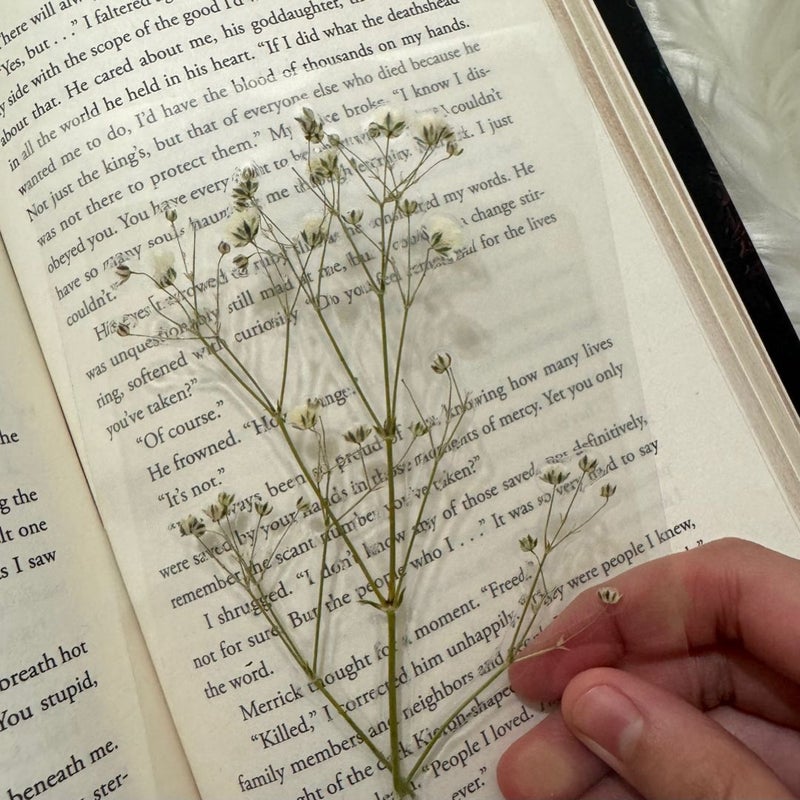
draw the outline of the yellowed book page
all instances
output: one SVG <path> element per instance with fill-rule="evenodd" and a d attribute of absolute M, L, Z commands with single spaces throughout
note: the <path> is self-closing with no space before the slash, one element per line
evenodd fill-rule
<path fill-rule="evenodd" d="M 74 450 L 4 249 L 0 251 L 0 284 L 5 332 L 0 341 L 0 368 L 4 377 L 0 389 L 0 587 L 3 611 L 3 645 L 0 661 L 0 785 L 8 798 L 30 798 L 52 790 L 54 796 L 135 798 L 163 796 L 194 798 L 196 793 L 128 599 Z"/>
<path fill-rule="evenodd" d="M 732 379 L 715 322 L 684 275 L 697 271 L 736 327 L 736 311 L 708 253 L 690 259 L 670 243 L 604 107 L 590 80 L 593 61 L 574 48 L 574 23 L 559 12 L 585 4 L 530 2 L 328 0 L 280 5 L 213 0 L 207 3 L 45 4 L 38 21 L 8 4 L 3 40 L 13 88 L 2 108 L 1 172 L 10 189 L 0 200 L 0 222 L 105 525 L 202 797 L 388 797 L 385 770 L 275 642 L 275 634 L 203 553 L 178 535 L 177 522 L 210 506 L 220 490 L 235 491 L 244 518 L 258 500 L 274 504 L 276 548 L 267 575 L 277 607 L 300 642 L 313 647 L 320 575 L 320 531 L 305 519 L 280 538 L 309 482 L 277 444 L 276 428 L 211 360 L 199 342 L 184 339 L 168 344 L 114 334 L 123 317 L 138 335 L 159 328 L 159 295 L 133 282 L 116 287 L 115 266 L 150 270 L 178 247 L 161 205 L 171 201 L 184 252 L 192 252 L 195 231 L 198 263 L 222 289 L 219 307 L 227 338 L 250 368 L 269 382 L 289 331 L 295 354 L 287 381 L 287 405 L 322 396 L 326 429 L 337 434 L 363 420 L 363 409 L 315 334 L 306 305 L 283 314 L 275 289 L 256 273 L 240 277 L 228 258 L 215 274 L 235 170 L 247 162 L 257 171 L 266 208 L 294 232 L 314 207 L 303 179 L 305 147 L 293 118 L 311 105 L 344 137 L 360 136 L 383 102 L 445 113 L 465 152 L 431 176 L 419 195 L 423 207 L 450 213 L 464 225 L 464 248 L 427 277 L 405 349 L 413 388 L 439 427 L 447 416 L 428 362 L 447 351 L 473 401 L 457 443 L 435 480 L 418 547 L 409 561 L 400 699 L 405 760 L 413 763 L 465 689 L 475 688 L 500 653 L 530 570 L 517 542 L 542 530 L 550 495 L 533 477 L 545 461 L 596 449 L 618 490 L 614 504 L 564 553 L 547 586 L 548 615 L 590 583 L 611 582 L 621 570 L 655 556 L 735 533 L 798 554 L 796 479 L 772 444 L 779 424 L 789 452 L 797 452 L 796 422 L 772 395 L 755 403 L 740 376 L 766 377 L 757 364 Z M 386 514 L 366 503 L 352 510 L 353 552 L 338 542 L 326 562 L 322 678 L 385 747 L 386 640 L 355 555 L 382 577 L 386 572 Z M 500 683 L 468 708 L 420 781 L 421 797 L 497 797 L 492 770 L 503 747 L 538 718 Z M 374 331 L 362 320 L 373 301 L 359 261 L 342 241 L 332 244 L 324 262 L 330 319 L 341 319 L 363 391 L 374 391 Z M 420 444 L 410 451 L 398 521 L 408 531 L 429 458 Z M 359 498 L 365 476 L 344 451 L 331 480 L 337 503 Z M 410 136 L 398 141 L 398 168 L 413 160 L 416 145 Z"/>

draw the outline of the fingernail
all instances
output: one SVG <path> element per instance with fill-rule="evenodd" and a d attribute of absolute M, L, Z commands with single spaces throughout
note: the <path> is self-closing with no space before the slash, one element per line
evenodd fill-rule
<path fill-rule="evenodd" d="M 644 723 L 643 717 L 632 701 L 616 688 L 606 685 L 600 685 L 592 688 L 574 702 L 571 720 L 586 745 L 606 761 L 602 751 L 621 762 L 627 762 L 632 756 L 642 732 Z"/>

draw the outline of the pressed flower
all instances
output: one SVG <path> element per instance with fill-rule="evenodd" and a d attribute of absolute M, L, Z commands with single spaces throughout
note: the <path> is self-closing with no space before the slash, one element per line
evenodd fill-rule
<path fill-rule="evenodd" d="M 556 486 L 565 482 L 569 476 L 570 473 L 564 469 L 562 465 L 556 464 L 548 465 L 540 472 L 538 476 L 541 481 L 548 485 Z"/>
<path fill-rule="evenodd" d="M 322 120 L 308 107 L 303 107 L 301 116 L 294 118 L 299 124 L 306 140 L 312 143 L 321 143 L 324 137 L 324 128 Z"/>
<path fill-rule="evenodd" d="M 431 365 L 431 369 L 438 374 L 445 374 L 450 367 L 452 362 L 451 356 L 447 353 L 441 353 L 436 355 Z"/>
<path fill-rule="evenodd" d="M 309 160 L 308 165 L 310 180 L 313 185 L 319 185 L 339 176 L 338 154 L 335 149 L 330 149 L 317 156 L 313 157 Z"/>
<path fill-rule="evenodd" d="M 363 217 L 363 210 L 359 209 L 352 209 L 342 216 L 344 221 L 350 224 L 355 226 L 360 223 Z"/>
<path fill-rule="evenodd" d="M 234 178 L 234 185 L 231 191 L 231 195 L 235 211 L 240 211 L 248 207 L 255 205 L 255 200 L 259 185 L 254 167 L 246 166 L 240 170 L 238 180 Z"/>
<path fill-rule="evenodd" d="M 212 503 L 208 508 L 204 509 L 204 513 L 214 522 L 220 522 L 226 515 L 227 511 L 220 503 Z"/>
<path fill-rule="evenodd" d="M 301 231 L 301 236 L 303 240 L 309 247 L 313 248 L 321 244 L 325 240 L 324 223 L 324 218 L 319 216 L 307 217 Z"/>
<path fill-rule="evenodd" d="M 119 264 L 115 269 L 115 273 L 119 279 L 120 284 L 124 283 L 131 277 L 132 273 L 130 267 L 125 264 Z"/>
<path fill-rule="evenodd" d="M 247 272 L 249 261 L 249 257 L 242 254 L 237 254 L 233 259 L 233 264 L 237 271 L 241 274 L 246 274 Z"/>
<path fill-rule="evenodd" d="M 455 140 L 455 133 L 449 124 L 442 117 L 432 112 L 417 115 L 414 127 L 417 141 L 427 147 L 435 147 L 440 144 L 445 144 Z"/>
<path fill-rule="evenodd" d="M 163 326 L 151 342 L 197 339 L 221 369 L 258 402 L 244 413 L 262 415 L 256 433 L 272 431 L 269 444 L 284 448 L 276 463 L 288 455 L 302 474 L 279 488 L 300 484 L 293 509 L 288 494 L 273 505 L 277 490 L 267 481 L 258 492 L 207 494 L 192 515 L 171 524 L 172 532 L 195 537 L 194 548 L 217 566 L 211 568 L 248 592 L 253 611 L 263 616 L 264 637 L 286 647 L 303 672 L 322 674 L 327 662 L 339 664 L 350 643 L 326 629 L 331 615 L 322 613 L 313 636 L 281 636 L 282 621 L 307 606 L 305 590 L 277 607 L 284 579 L 313 585 L 316 573 L 278 568 L 295 543 L 321 544 L 321 581 L 358 561 L 375 593 L 357 601 L 374 608 L 387 627 L 377 633 L 377 656 L 395 662 L 404 631 L 395 625 L 407 602 L 425 604 L 425 588 L 412 600 L 410 565 L 429 560 L 423 546 L 427 507 L 446 455 L 477 438 L 480 429 L 465 431 L 475 400 L 461 390 L 455 374 L 457 363 L 425 326 L 411 334 L 416 315 L 407 315 L 427 269 L 464 253 L 460 220 L 431 206 L 422 178 L 463 151 L 451 126 L 434 112 L 417 117 L 380 104 L 369 124 L 369 135 L 343 138 L 323 129 L 323 119 L 307 107 L 295 117 L 306 140 L 307 170 L 300 179 L 309 207 L 298 216 L 278 222 L 276 192 L 257 194 L 261 174 L 273 179 L 267 164 L 243 164 L 228 180 L 234 210 L 218 245 L 201 237 L 167 254 L 147 248 L 156 270 L 146 269 L 164 289 L 161 301 L 151 303 Z M 560 459 L 550 457 L 540 478 L 548 485 L 549 506 L 529 515 L 537 521 L 505 542 L 518 541 L 516 582 L 525 595 L 508 619 L 512 629 L 500 661 L 526 659 L 521 649 L 537 625 L 537 615 L 556 598 L 544 566 L 552 551 L 585 527 L 615 491 L 609 483 L 590 499 L 596 509 L 583 510 L 590 497 L 580 489 L 603 470 L 591 454 L 578 458 L 572 477 Z M 219 286 L 250 271 L 267 279 L 253 314 L 285 327 L 264 353 L 243 341 L 274 326 L 258 323 L 244 336 L 228 334 L 220 317 L 226 311 L 234 328 L 256 321 L 234 316 L 256 300 L 258 285 L 229 305 Z M 347 315 L 335 322 L 336 291 L 361 279 L 376 302 L 364 301 L 364 314 L 374 314 L 366 324 Z M 428 339 L 428 355 L 412 369 L 424 369 L 426 357 L 439 385 L 436 396 L 415 397 L 407 368 L 412 368 L 411 342 Z M 292 333 L 300 306 L 308 306 L 335 352 L 320 352 L 311 330 Z M 366 373 L 362 351 L 374 339 L 393 369 Z M 409 796 L 426 759 L 392 779 L 398 795 Z M 366 543 L 374 537 L 401 548 L 384 563 Z M 121 257 L 110 264 L 120 285 L 143 268 L 121 264 Z M 116 328 L 120 335 L 141 331 L 137 315 L 125 314 Z M 383 761 L 400 765 L 402 746 L 392 741 Z M 606 586 L 595 602 L 614 605 L 622 595 Z M 455 516 L 459 506 L 456 494 L 443 502 L 444 516 Z M 385 399 L 371 406 L 366 397 L 383 385 Z M 406 130 L 417 137 L 408 150 L 401 150 L 402 137 Z M 161 205 L 175 235 L 177 213 Z M 430 298 L 434 306 L 446 303 L 446 289 Z M 566 648 L 571 636 L 563 635 L 553 648 Z M 420 479 L 409 481 L 409 470 L 420 467 Z M 432 748 L 448 728 L 440 724 Z M 321 588 L 316 601 L 335 596 Z M 182 217 L 188 229 L 202 225 Z M 533 511 L 535 499 L 519 508 Z M 346 599 L 338 584 L 328 587 Z M 387 704 L 375 713 L 385 718 Z M 495 670 L 493 658 L 483 666 Z"/>
<path fill-rule="evenodd" d="M 153 266 L 153 278 L 158 286 L 163 289 L 173 285 L 177 275 L 174 265 L 175 259 L 175 254 L 170 250 L 160 248 L 153 251 L 151 255 L 151 259 Z"/>
<path fill-rule="evenodd" d="M 223 507 L 226 512 L 232 504 L 235 498 L 236 497 L 232 494 L 224 492 L 219 492 L 217 500 L 218 504 Z"/>
<path fill-rule="evenodd" d="M 249 207 L 243 208 L 234 212 L 228 222 L 227 229 L 228 235 L 234 247 L 243 247 L 253 242 L 259 230 L 260 224 L 260 215 L 256 208 Z"/>
<path fill-rule="evenodd" d="M 254 505 L 254 508 L 257 514 L 261 517 L 267 516 L 273 511 L 273 506 L 269 502 L 264 501 L 260 502 L 256 502 Z"/>
<path fill-rule="evenodd" d="M 399 204 L 398 207 L 401 213 L 407 217 L 412 216 L 417 210 L 419 205 L 418 201 L 404 197 Z"/>
<path fill-rule="evenodd" d="M 319 400 L 308 399 L 305 403 L 291 410 L 287 415 L 287 422 L 294 427 L 300 430 L 312 430 L 316 425 L 319 415 L 321 404 Z"/>
<path fill-rule="evenodd" d="M 179 522 L 179 528 L 182 536 L 189 536 L 187 535 L 200 536 L 206 532 L 206 527 L 204 523 L 196 518 L 194 515 L 190 515 Z"/>
<path fill-rule="evenodd" d="M 372 427 L 365 425 L 359 425 L 347 431 L 343 436 L 346 441 L 352 444 L 359 445 L 366 441 L 372 431 Z"/>
<path fill-rule="evenodd" d="M 416 439 L 427 434 L 430 430 L 428 425 L 421 421 L 416 421 L 410 426 L 410 430 L 412 434 Z"/>
<path fill-rule="evenodd" d="M 434 213 L 429 215 L 423 220 L 422 227 L 431 250 L 442 256 L 453 257 L 463 241 L 463 233 L 460 223 L 452 216 L 440 213 Z"/>
<path fill-rule="evenodd" d="M 406 128 L 406 121 L 404 112 L 399 109 L 390 107 L 380 109 L 369 123 L 368 128 L 368 135 L 373 138 L 384 136 L 389 139 L 399 137 Z"/>
<path fill-rule="evenodd" d="M 614 605 L 620 602 L 622 595 L 618 590 L 612 587 L 607 586 L 599 589 L 598 592 L 598 596 L 602 603 L 608 605 Z"/>

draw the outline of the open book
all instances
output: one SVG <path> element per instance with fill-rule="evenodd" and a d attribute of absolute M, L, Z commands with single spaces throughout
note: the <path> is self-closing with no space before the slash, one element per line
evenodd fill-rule
<path fill-rule="evenodd" d="M 291 465 L 274 455 L 271 422 L 208 364 L 208 352 L 191 339 L 151 346 L 116 335 L 118 321 L 137 311 L 144 331 L 153 305 L 115 284 L 120 263 L 140 269 L 176 243 L 162 212 L 167 202 L 214 272 L 235 169 L 254 163 L 271 213 L 298 224 L 311 209 L 295 115 L 310 106 L 344 137 L 359 135 L 383 103 L 445 113 L 465 152 L 431 176 L 419 203 L 461 220 L 465 245 L 429 277 L 407 356 L 422 363 L 446 351 L 471 399 L 461 435 L 434 484 L 421 547 L 410 562 L 400 670 L 401 739 L 410 759 L 423 749 L 458 689 L 475 684 L 500 652 L 530 571 L 517 541 L 542 529 L 546 493 L 534 477 L 542 464 L 593 450 L 619 491 L 606 511 L 564 548 L 548 579 L 540 623 L 590 583 L 609 584 L 629 566 L 729 534 L 800 555 L 799 424 L 594 9 L 582 0 L 318 0 L 294 3 L 48 0 L 38 7 L 1 0 L 0 60 L 4 73 L 0 112 L 0 230 L 9 257 L 0 267 L 2 307 L 0 445 L 0 589 L 4 610 L 0 676 L 0 792 L 5 797 L 274 798 L 391 797 L 383 766 L 276 645 L 272 629 L 176 525 L 226 491 L 290 514 L 304 485 Z M 500 678 L 459 720 L 418 777 L 418 796 L 495 798 L 494 764 L 507 743 L 536 721 L 539 711 L 520 705 Z M 367 594 L 348 554 L 339 551 L 326 602 L 330 621 L 321 671 L 368 727 L 381 728 L 384 651 L 372 608 L 361 604 L 352 623 L 340 621 Z M 220 277 L 227 334 L 254 365 L 273 358 L 284 328 L 306 324 L 283 315 L 255 276 L 238 277 L 226 262 Z M 302 528 L 282 539 L 269 568 L 277 606 L 302 637 L 314 615 L 318 533 Z M 346 316 L 368 302 L 357 260 L 341 241 L 331 256 L 331 301 Z M 325 392 L 326 361 L 314 350 L 289 381 L 296 403 Z M 364 513 L 356 545 L 365 558 L 379 557 L 386 539 L 382 515 Z M 333 392 L 324 409 L 355 410 L 353 394 Z M 358 493 L 351 473 L 337 477 L 341 492 Z"/>

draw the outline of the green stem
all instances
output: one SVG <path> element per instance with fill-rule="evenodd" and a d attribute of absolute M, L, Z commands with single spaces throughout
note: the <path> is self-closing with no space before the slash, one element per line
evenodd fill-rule
<path fill-rule="evenodd" d="M 399 711 L 399 703 L 397 687 L 397 667 L 399 656 L 397 641 L 397 631 L 396 608 L 389 608 L 386 613 L 388 646 L 387 668 L 388 680 L 387 688 L 388 700 L 388 717 L 389 725 L 391 769 L 395 791 L 401 792 L 404 783 L 401 772 L 400 726 Z"/>
<path fill-rule="evenodd" d="M 418 772 L 424 767 L 428 757 L 432 751 L 447 732 L 448 727 L 468 705 L 473 702 L 502 675 L 507 671 L 510 665 L 510 660 L 506 660 L 498 667 L 482 682 L 480 686 L 460 703 L 437 728 L 423 750 L 414 763 L 407 775 L 407 780 L 411 782 Z"/>
<path fill-rule="evenodd" d="M 319 585 L 317 601 L 317 609 L 315 625 L 314 642 L 312 663 L 315 671 L 318 667 L 318 663 L 321 635 L 324 596 L 325 576 L 325 569 L 327 562 L 327 552 L 329 543 L 330 533 L 326 520 L 326 526 L 323 536 L 323 543 L 318 580 Z"/>
<path fill-rule="evenodd" d="M 387 757 L 341 703 L 332 693 L 325 684 L 323 679 L 311 665 L 303 657 L 296 648 L 289 651 L 293 659 L 301 669 L 307 678 L 328 701 L 337 713 L 367 746 L 375 756 L 386 768 L 391 770 L 393 763 L 391 757 Z M 258 604 L 267 620 L 274 618 L 270 605 L 262 598 L 251 595 L 252 599 Z"/>
<path fill-rule="evenodd" d="M 272 606 L 259 587 L 254 590 L 251 584 L 245 582 L 233 571 L 214 552 L 200 537 L 196 537 L 205 551 L 231 579 L 240 585 L 259 609 L 264 618 L 283 643 L 291 657 L 318 691 L 327 699 L 337 713 L 369 748 L 378 761 L 395 774 L 395 767 L 399 776 L 399 761 L 392 755 L 388 756 L 381 750 L 341 703 L 332 693 L 325 684 L 322 676 L 318 672 L 303 656 L 299 648 Z M 403 786 L 403 782 L 401 777 L 395 785 Z"/>
<path fill-rule="evenodd" d="M 535 591 L 543 574 L 544 566 L 549 550 L 545 549 L 542 558 L 537 560 L 537 570 L 534 576 L 523 607 L 513 633 L 512 642 L 509 648 L 509 653 L 516 647 L 518 642 L 518 638 L 525 622 L 526 617 L 531 605 Z"/>
<path fill-rule="evenodd" d="M 223 339 L 218 339 L 225 351 L 242 371 L 252 385 L 250 385 L 230 366 L 216 349 L 212 350 L 216 358 L 229 373 L 268 413 L 276 423 L 286 444 L 290 451 L 294 460 L 320 504 L 321 508 L 329 508 L 327 501 L 307 465 L 297 449 L 289 432 L 283 417 L 260 389 L 259 384 L 225 343 Z M 374 577 L 359 553 L 337 516 L 331 513 L 330 517 L 338 535 L 342 539 L 365 578 L 371 590 L 379 603 L 384 603 L 385 599 L 377 585 Z M 201 341 L 208 346 L 208 342 L 201 336 Z"/>

